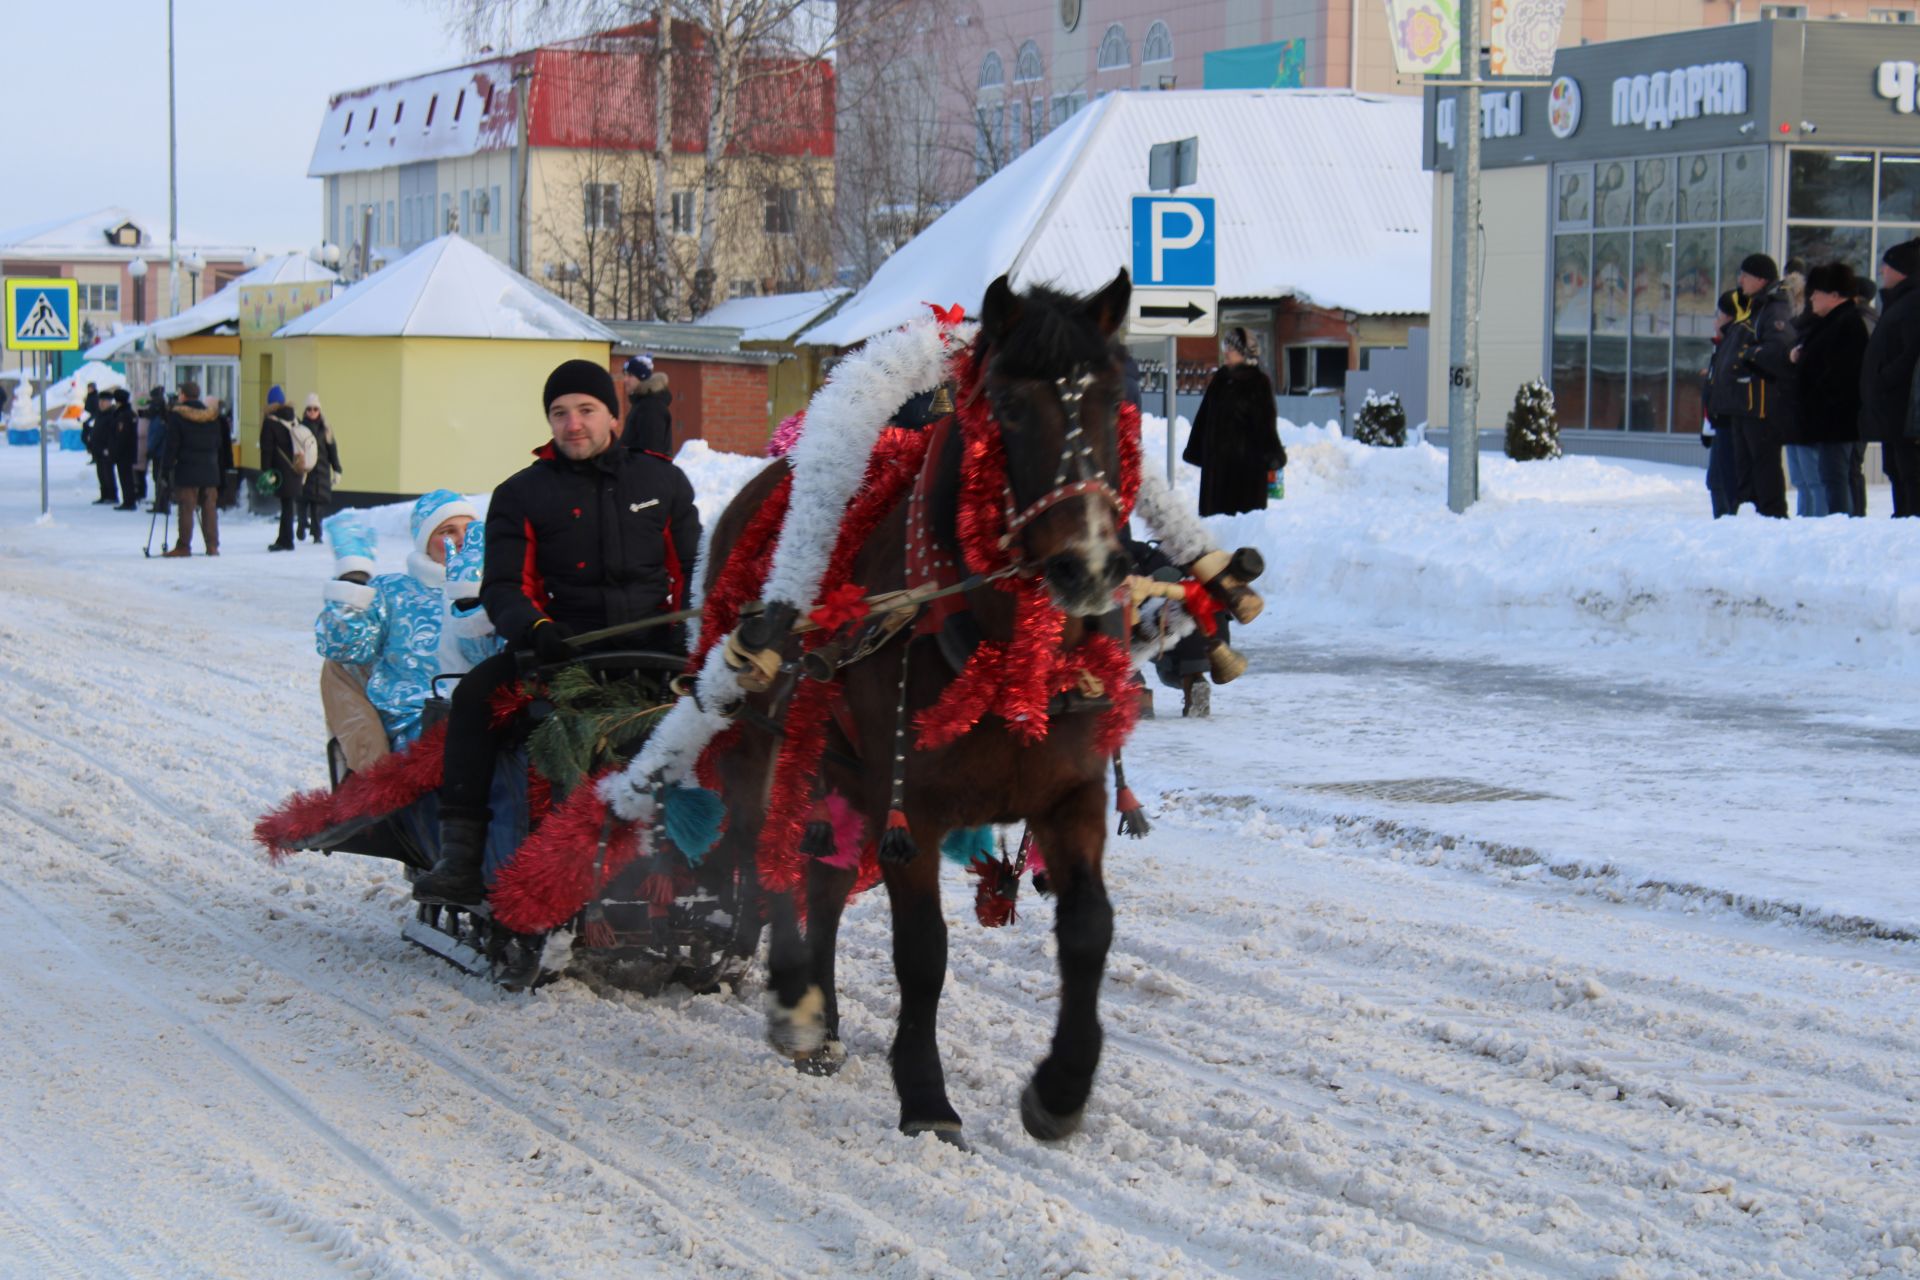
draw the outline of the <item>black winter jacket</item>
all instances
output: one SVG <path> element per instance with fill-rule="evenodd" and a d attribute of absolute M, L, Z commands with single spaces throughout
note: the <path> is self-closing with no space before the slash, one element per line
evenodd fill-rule
<path fill-rule="evenodd" d="M 1202 469 L 1198 508 L 1199 515 L 1232 514 L 1266 508 L 1269 472 L 1285 466 L 1286 456 L 1277 434 L 1277 410 L 1271 382 L 1258 366 L 1250 363 L 1216 369 L 1197 411 L 1182 459 Z"/>
<path fill-rule="evenodd" d="M 615 446 L 584 462 L 565 459 L 550 442 L 535 452 L 538 460 L 501 483 L 493 493 L 486 523 L 486 559 L 480 598 L 499 635 L 513 648 L 526 648 L 534 625 L 544 616 L 576 633 L 634 621 L 683 607 L 700 540 L 700 522 L 691 484 L 681 469 L 665 459 Z M 665 648 L 668 638 L 643 635 L 615 642 L 617 647 Z"/>
<path fill-rule="evenodd" d="M 1798 398 L 1798 372 L 1789 355 L 1800 340 L 1794 321 L 1793 305 L 1785 289 L 1776 281 L 1748 300 L 1750 315 L 1729 325 L 1723 333 L 1733 341 L 1736 351 L 1736 366 L 1733 371 L 1734 415 L 1766 422 L 1781 440 L 1793 434 Z"/>
<path fill-rule="evenodd" d="M 262 469 L 277 471 L 280 481 L 280 495 L 299 503 L 303 498 L 302 477 L 294 465 L 295 451 L 290 425 L 294 420 L 291 406 L 279 405 L 262 419 L 259 441 Z"/>
<path fill-rule="evenodd" d="M 131 405 L 113 401 L 104 408 L 99 419 L 108 451 L 113 463 L 130 466 L 134 464 L 138 456 L 139 443 L 137 419 Z"/>
<path fill-rule="evenodd" d="M 1881 316 L 1872 333 L 1861 365 L 1859 438 L 1866 441 L 1890 442 L 1901 438 L 1917 363 L 1920 363 L 1920 277 L 1911 278 L 1881 294 Z"/>
<path fill-rule="evenodd" d="M 179 488 L 216 488 L 221 486 L 229 455 L 226 431 L 216 410 L 207 407 L 202 401 L 182 399 L 174 407 L 168 417 L 168 454 L 173 468 L 172 483 Z"/>
<path fill-rule="evenodd" d="M 1805 336 L 1798 365 L 1800 398 L 1797 427 L 1785 442 L 1806 445 L 1850 443 L 1857 439 L 1860 392 L 1860 367 L 1868 341 L 1868 332 L 1855 304 L 1847 300 L 1823 317 L 1815 317 Z"/>
<path fill-rule="evenodd" d="M 623 426 L 621 442 L 629 451 L 651 452 L 670 458 L 674 453 L 670 404 L 673 394 L 668 388 L 668 379 L 664 373 L 656 372 L 641 384 L 641 392 L 631 398 Z"/>
<path fill-rule="evenodd" d="M 313 432 L 319 446 L 319 463 L 303 478 L 303 500 L 320 506 L 331 505 L 334 476 L 342 470 L 337 442 L 323 415 L 310 419 L 303 414 L 298 420 Z"/>

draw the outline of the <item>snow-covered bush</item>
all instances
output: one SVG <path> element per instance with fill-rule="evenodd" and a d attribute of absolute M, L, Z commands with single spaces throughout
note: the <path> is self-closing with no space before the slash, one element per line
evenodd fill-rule
<path fill-rule="evenodd" d="M 1518 461 L 1553 459 L 1562 456 L 1553 393 L 1541 380 L 1533 379 L 1518 388 L 1514 405 L 1507 418 L 1505 438 L 1505 454 Z"/>
<path fill-rule="evenodd" d="M 1385 447 L 1403 447 L 1406 442 L 1406 415 L 1398 394 L 1393 392 L 1382 394 L 1369 390 L 1364 403 L 1356 416 L 1353 439 L 1363 444 Z"/>

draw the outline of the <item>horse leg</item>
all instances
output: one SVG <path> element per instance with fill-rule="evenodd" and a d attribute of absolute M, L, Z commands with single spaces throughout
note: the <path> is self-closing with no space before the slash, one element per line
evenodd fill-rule
<path fill-rule="evenodd" d="M 806 937 L 811 985 L 822 993 L 825 1039 L 820 1048 L 806 1058 L 797 1060 L 795 1065 L 806 1074 L 833 1075 L 844 1065 L 846 1054 L 841 1041 L 835 972 L 838 928 L 858 871 L 838 868 L 815 861 L 807 873 L 807 916 Z"/>
<path fill-rule="evenodd" d="M 1112 938 L 1113 915 L 1102 877 L 1101 859 L 1104 845 L 1106 796 L 1103 784 L 1093 782 L 1074 791 L 1032 829 L 1045 857 L 1056 900 L 1056 934 L 1061 987 L 1059 1014 L 1049 1053 L 1039 1065 L 1021 1098 L 1021 1119 L 1028 1133 L 1039 1141 L 1057 1141 L 1079 1130 L 1101 1053 L 1103 1036 L 1097 1013 L 1098 992 Z"/>
<path fill-rule="evenodd" d="M 889 1059 L 900 1106 L 900 1130 L 910 1135 L 931 1131 L 948 1143 L 963 1147 L 960 1118 L 947 1099 L 936 1037 L 937 1011 L 947 966 L 947 929 L 940 905 L 938 878 L 942 861 L 938 851 L 944 832 L 915 825 L 912 834 L 920 854 L 904 864 L 885 866 L 884 877 L 891 904 L 894 966 L 900 993 L 900 1012 Z"/>
<path fill-rule="evenodd" d="M 821 1049 L 827 1037 L 824 994 L 812 980 L 809 948 L 800 928 L 793 892 L 768 891 L 770 934 L 767 1010 L 769 1043 L 775 1051 L 800 1063 Z"/>

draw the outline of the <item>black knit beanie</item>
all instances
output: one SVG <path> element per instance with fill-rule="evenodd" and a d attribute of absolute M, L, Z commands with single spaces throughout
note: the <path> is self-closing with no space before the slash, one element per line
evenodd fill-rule
<path fill-rule="evenodd" d="M 1736 300 L 1737 291 L 1729 290 L 1719 296 L 1717 306 L 1719 311 L 1731 319 L 1737 319 L 1739 314 L 1737 309 Z"/>
<path fill-rule="evenodd" d="M 1851 269 L 1844 263 L 1832 262 L 1814 268 L 1806 275 L 1806 288 L 1808 293 L 1819 292 L 1834 294 L 1846 299 L 1852 299 L 1854 292 L 1854 279 Z"/>
<path fill-rule="evenodd" d="M 583 359 L 565 361 L 554 369 L 546 381 L 543 394 L 543 414 L 550 409 L 556 399 L 567 394 L 584 394 L 598 399 L 607 406 L 609 413 L 617 417 L 619 413 L 617 395 L 611 372 L 602 365 Z"/>
<path fill-rule="evenodd" d="M 1779 280 L 1779 269 L 1774 260 L 1766 254 L 1756 253 L 1745 256 L 1740 265 L 1740 272 L 1771 282 Z"/>
<path fill-rule="evenodd" d="M 1904 276 L 1914 276 L 1920 269 L 1920 239 L 1913 239 L 1890 246 L 1882 255 L 1882 262 Z"/>

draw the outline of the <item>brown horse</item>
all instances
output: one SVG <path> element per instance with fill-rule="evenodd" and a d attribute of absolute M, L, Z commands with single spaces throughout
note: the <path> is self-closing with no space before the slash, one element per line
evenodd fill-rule
<path fill-rule="evenodd" d="M 1023 1124 L 1039 1140 L 1062 1139 L 1078 1129 L 1103 1046 L 1096 1001 L 1112 933 L 1112 911 L 1102 877 L 1109 753 L 1096 747 L 1095 714 L 1055 702 L 1045 738 L 1029 744 L 991 714 L 949 745 L 926 751 L 895 745 L 899 717 L 932 705 L 956 675 L 937 636 L 907 633 L 842 672 L 847 716 L 830 730 L 822 782 L 846 797 L 876 833 L 889 810 L 895 750 L 904 751 L 904 803 L 914 852 L 901 860 L 880 859 L 892 910 L 894 963 L 902 1001 L 890 1056 L 904 1133 L 929 1132 L 962 1147 L 960 1118 L 948 1100 L 936 1038 L 936 1017 L 947 965 L 947 934 L 938 891 L 942 838 L 957 828 L 1025 821 L 1044 854 L 1055 898 L 1061 1001 L 1052 1045 L 1020 1099 Z M 1096 629 L 1116 630 L 1115 591 L 1129 570 L 1113 491 L 1119 488 L 1115 423 L 1124 384 L 1114 335 L 1125 319 L 1131 286 L 1124 271 L 1102 291 L 1084 300 L 1040 288 L 1017 296 L 1003 277 L 988 288 L 975 352 L 982 381 L 960 394 L 985 396 L 1007 458 L 1004 509 L 1020 514 L 1008 549 L 1022 576 L 1042 578 L 1053 606 L 1066 615 L 1061 647 L 1070 650 Z M 805 1069 L 830 1073 L 841 1061 L 834 977 L 836 930 L 856 873 L 813 861 L 806 872 L 805 934 L 792 897 L 771 896 L 769 1040 Z M 778 742 L 768 728 L 765 696 L 750 699 L 739 744 L 718 766 L 730 818 L 721 859 L 753 861 Z M 871 592 L 908 586 L 906 500 L 881 522 L 855 560 L 854 580 Z M 931 465 L 931 537 L 953 553 L 961 452 L 956 431 Z M 750 516 L 785 473 L 776 465 L 747 486 L 720 519 L 709 558 L 709 587 Z M 1011 640 L 1015 613 L 1007 593 L 987 585 L 966 593 L 972 628 L 984 642 Z"/>

